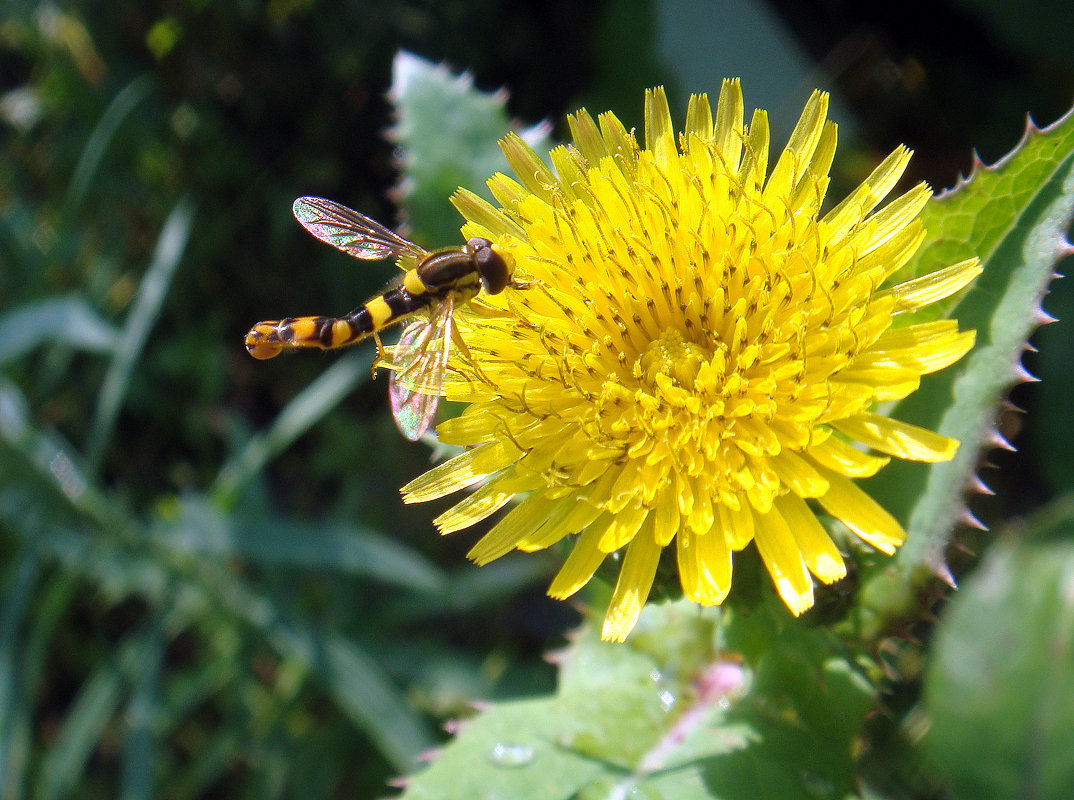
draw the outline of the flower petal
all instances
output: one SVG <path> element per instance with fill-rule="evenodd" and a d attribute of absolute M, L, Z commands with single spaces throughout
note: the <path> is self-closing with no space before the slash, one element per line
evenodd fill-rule
<path fill-rule="evenodd" d="M 983 271 L 978 258 L 972 258 L 920 277 L 902 283 L 892 287 L 888 291 L 897 298 L 897 312 L 911 311 L 953 295 L 967 286 Z"/>
<path fill-rule="evenodd" d="M 732 574 L 732 556 L 722 529 L 717 525 L 707 533 L 700 535 L 683 532 L 678 539 L 676 553 L 680 579 L 685 596 L 697 603 L 708 606 L 717 605 L 723 602 L 730 590 Z"/>
<path fill-rule="evenodd" d="M 586 160 L 594 164 L 598 163 L 603 157 L 609 154 L 606 144 L 595 121 L 584 108 L 573 114 L 567 114 L 567 120 L 572 140 L 579 151 Z"/>
<path fill-rule="evenodd" d="M 488 471 L 474 469 L 474 463 L 481 451 L 476 449 L 464 452 L 446 461 L 402 487 L 401 492 L 405 503 L 416 503 L 438 498 L 472 485 L 486 476 Z"/>
<path fill-rule="evenodd" d="M 532 493 L 509 512 L 470 549 L 466 556 L 479 565 L 483 565 L 509 552 L 544 523 L 548 515 L 548 504 L 543 489 Z"/>
<path fill-rule="evenodd" d="M 456 302 L 458 340 L 442 385 L 446 398 L 471 404 L 462 416 L 437 427 L 442 441 L 473 449 L 404 487 L 407 501 L 426 500 L 487 481 L 434 522 L 446 533 L 485 518 L 518 495 L 529 494 L 476 544 L 470 555 L 483 563 L 514 548 L 537 551 L 579 532 L 570 555 L 549 589 L 554 597 L 570 596 L 590 580 L 608 553 L 626 551 L 604 630 L 605 638 L 622 640 L 638 619 L 663 548 L 674 543 L 683 591 L 700 604 L 720 604 L 731 588 L 733 555 L 754 541 L 783 601 L 798 615 L 813 603 L 813 581 L 837 581 L 847 570 L 842 555 L 812 509 L 812 500 L 867 542 L 888 554 L 906 538 L 898 522 L 850 479 L 872 476 L 892 457 L 924 461 L 950 459 L 958 443 L 933 432 L 881 416 L 875 404 L 914 393 L 923 375 L 950 365 L 971 348 L 975 337 L 948 320 L 898 326 L 897 316 L 961 291 L 980 270 L 975 259 L 891 286 L 892 276 L 910 262 L 925 236 L 920 214 L 932 193 L 923 183 L 881 205 L 905 171 L 911 152 L 897 147 L 848 197 L 821 216 L 838 138 L 825 93 L 814 93 L 770 172 L 768 114 L 756 110 L 747 127 L 739 81 L 725 81 L 715 108 L 704 94 L 690 97 L 684 133 L 677 136 L 663 89 L 645 94 L 644 149 L 615 115 L 579 112 L 567 119 L 575 142 L 554 148 L 546 161 L 515 135 L 502 144 L 516 178 L 497 173 L 487 182 L 501 209 L 464 191 L 455 196 L 467 236 L 484 236 L 514 272 L 506 291 Z"/>
<path fill-rule="evenodd" d="M 759 553 L 782 599 L 796 617 L 812 606 L 814 602 L 813 585 L 805 566 L 801 551 L 787 523 L 774 506 L 768 513 L 754 515 L 756 527 L 754 536 Z"/>
<path fill-rule="evenodd" d="M 649 516 L 649 509 L 639 503 L 634 506 L 626 508 L 614 514 L 614 518 L 599 542 L 599 546 L 602 551 L 609 553 L 616 551 L 632 540 Z"/>
<path fill-rule="evenodd" d="M 602 628 L 601 639 L 622 642 L 635 625 L 650 591 L 662 549 L 652 536 L 651 522 L 641 533 L 632 540 L 626 551 L 613 594 Z"/>
<path fill-rule="evenodd" d="M 891 460 L 887 457 L 872 455 L 856 448 L 842 439 L 833 436 L 809 449 L 808 456 L 816 464 L 827 468 L 847 477 L 854 478 L 866 478 L 874 475 Z"/>
<path fill-rule="evenodd" d="M 865 492 L 849 480 L 833 472 L 828 475 L 831 489 L 817 501 L 831 515 L 842 522 L 862 539 L 888 555 L 894 554 L 895 548 L 905 541 L 905 533 L 897 521 Z"/>
<path fill-rule="evenodd" d="M 870 176 L 842 201 L 826 214 L 822 221 L 824 226 L 824 233 L 830 242 L 840 242 L 853 231 L 872 209 L 892 190 L 906 168 L 911 156 L 911 151 L 901 146 L 893 151 L 873 172 Z"/>
<path fill-rule="evenodd" d="M 513 220 L 479 196 L 467 190 L 459 188 L 450 200 L 457 210 L 473 225 L 480 226 L 481 231 L 471 230 L 470 235 L 495 239 L 504 236 L 511 236 L 521 239 L 525 238 L 525 231 Z"/>
<path fill-rule="evenodd" d="M 504 506 L 513 498 L 515 493 L 512 489 L 503 489 L 494 484 L 485 484 L 451 508 L 434 519 L 433 523 L 442 534 L 446 534 L 469 527 L 486 518 Z"/>
<path fill-rule="evenodd" d="M 933 462 L 950 460 L 958 449 L 958 441 L 918 426 L 869 413 L 830 422 L 831 426 L 842 433 L 880 452 L 909 460 Z"/>
<path fill-rule="evenodd" d="M 741 157 L 743 141 L 742 137 L 744 116 L 744 103 L 739 79 L 728 80 L 724 79 L 717 105 L 714 134 L 715 151 L 720 155 L 723 165 L 729 173 L 735 173 L 738 169 Z"/>
<path fill-rule="evenodd" d="M 675 138 L 673 125 L 666 95 L 663 87 L 657 87 L 651 90 L 646 91 L 645 96 L 644 118 L 645 126 L 645 148 L 659 155 L 666 153 L 675 146 Z"/>
<path fill-rule="evenodd" d="M 549 547 L 568 535 L 579 532 L 592 524 L 602 514 L 601 509 L 587 502 L 578 500 L 573 494 L 556 502 L 544 524 L 530 535 L 519 542 L 518 549 L 528 552 L 533 552 Z"/>
<path fill-rule="evenodd" d="M 825 529 L 820 523 L 805 501 L 794 495 L 787 494 L 777 500 L 775 506 L 789 527 L 799 548 L 806 566 L 810 572 L 827 585 L 845 577 L 847 570 L 841 555 Z"/>
<path fill-rule="evenodd" d="M 548 589 L 548 596 L 557 599 L 566 599 L 586 585 L 605 558 L 607 554 L 599 549 L 598 544 L 600 538 L 607 526 L 612 520 L 611 515 L 605 513 L 579 535 L 569 555 Z"/>

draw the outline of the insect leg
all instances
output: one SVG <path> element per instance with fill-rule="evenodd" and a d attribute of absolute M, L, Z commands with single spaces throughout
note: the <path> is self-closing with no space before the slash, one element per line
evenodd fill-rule
<path fill-rule="evenodd" d="M 373 331 L 372 334 L 377 350 L 377 357 L 373 362 L 371 366 L 371 378 L 376 381 L 378 368 L 387 363 L 387 356 L 377 331 Z"/>

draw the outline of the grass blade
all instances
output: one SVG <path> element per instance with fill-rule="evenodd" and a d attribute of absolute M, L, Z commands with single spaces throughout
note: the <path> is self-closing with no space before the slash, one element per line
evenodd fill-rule
<path fill-rule="evenodd" d="M 210 558 L 218 562 L 227 562 L 237 558 L 259 565 L 329 574 L 365 576 L 415 592 L 439 593 L 447 590 L 447 579 L 444 573 L 414 550 L 394 538 L 369 528 L 342 522 L 315 523 L 283 519 L 256 517 L 228 517 L 197 496 L 184 498 L 174 512 L 169 511 L 168 519 L 153 526 L 151 534 L 162 550 L 186 561 L 192 558 Z"/>
<path fill-rule="evenodd" d="M 317 681 L 346 715 L 365 732 L 394 767 L 401 770 L 413 770 L 420 753 L 432 746 L 433 740 L 423 720 L 407 703 L 398 689 L 373 659 L 348 640 L 331 632 L 323 632 L 298 620 L 286 618 L 269 599 L 254 594 L 222 573 L 216 591 L 232 612 L 257 629 L 282 656 L 306 664 Z M 211 580 L 209 571 L 205 570 L 206 579 Z"/>
<path fill-rule="evenodd" d="M 183 198 L 176 205 L 166 221 L 158 239 L 154 256 L 140 286 L 99 395 L 95 416 L 86 452 L 87 471 L 92 475 L 96 473 L 115 424 L 118 413 L 130 384 L 132 372 L 159 312 L 188 240 L 194 211 L 190 198 Z"/>
<path fill-rule="evenodd" d="M 230 508 L 238 495 L 270 461 L 316 423 L 357 386 L 370 378 L 369 357 L 364 352 L 346 355 L 338 360 L 300 393 L 282 410 L 268 430 L 251 438 L 244 449 L 223 467 L 211 494 L 214 503 L 224 509 Z"/>
<path fill-rule="evenodd" d="M 163 629 L 163 619 L 158 615 L 145 630 L 143 646 L 135 649 L 139 657 L 134 669 L 134 681 L 133 692 L 125 715 L 126 731 L 121 763 L 121 799 L 126 800 L 150 800 L 154 795 L 153 769 L 155 761 L 156 737 L 153 724 L 155 713 L 159 705 L 159 685 L 160 671 L 165 645 L 165 633 Z"/>
<path fill-rule="evenodd" d="M 71 796 L 83 773 L 87 762 L 105 730 L 118 711 L 122 693 L 123 681 L 120 672 L 112 662 L 108 661 L 99 665 L 95 672 L 82 686 L 53 745 L 46 752 L 40 766 L 35 797 L 39 800 L 57 800 Z"/>
<path fill-rule="evenodd" d="M 25 691 L 26 667 L 22 645 L 23 625 L 40 576 L 40 564 L 36 555 L 28 551 L 10 567 L 0 605 L 0 796 L 15 800 L 23 795 L 24 776 L 29 754 L 29 732 L 31 712 L 30 695 Z"/>
<path fill-rule="evenodd" d="M 68 214 L 72 214 L 80 208 L 101 162 L 122 122 L 126 119 L 138 104 L 148 96 L 152 85 L 151 76 L 143 75 L 133 80 L 117 94 L 101 117 L 87 141 L 69 183 L 65 198 L 65 208 Z"/>
<path fill-rule="evenodd" d="M 56 434 L 39 431 L 31 425 L 26 398 L 15 384 L 0 376 L 0 444 L 5 445 L 31 466 L 36 474 L 44 478 L 70 503 L 71 507 L 113 531 L 125 527 L 120 519 L 118 506 L 102 494 L 89 480 L 72 447 Z M 32 498 L 32 506 L 43 508 L 47 505 L 38 494 Z M 19 472 L 20 483 L 28 477 L 24 472 Z"/>
<path fill-rule="evenodd" d="M 93 352 L 104 352 L 113 348 L 117 340 L 117 331 L 81 298 L 73 297 L 53 298 L 30 304 L 9 311 L 0 318 L 0 367 L 19 358 L 45 342 L 60 343 L 72 348 Z"/>

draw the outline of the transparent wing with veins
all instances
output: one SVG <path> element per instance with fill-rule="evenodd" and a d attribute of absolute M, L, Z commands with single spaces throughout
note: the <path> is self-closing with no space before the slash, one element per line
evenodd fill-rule
<path fill-rule="evenodd" d="M 389 392 L 393 416 L 400 431 L 410 440 L 417 441 L 431 424 L 439 402 L 451 349 L 454 303 L 450 296 L 434 310 L 429 318 L 414 320 L 405 327 L 394 351 L 395 369 L 391 372 Z"/>
<path fill-rule="evenodd" d="M 400 236 L 383 225 L 368 217 L 331 200 L 315 197 L 299 197 L 293 204 L 293 214 L 300 224 L 315 237 L 358 259 L 367 260 L 381 260 L 394 256 L 412 264 L 420 261 L 427 253 L 424 249 Z"/>

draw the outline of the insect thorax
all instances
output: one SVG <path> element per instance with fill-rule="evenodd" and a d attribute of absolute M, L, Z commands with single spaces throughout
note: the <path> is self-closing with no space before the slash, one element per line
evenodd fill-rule
<path fill-rule="evenodd" d="M 458 301 L 464 302 L 477 294 L 481 289 L 480 276 L 472 253 L 457 249 L 430 253 L 416 268 L 418 275 L 429 294 L 441 298 L 453 293 Z"/>

